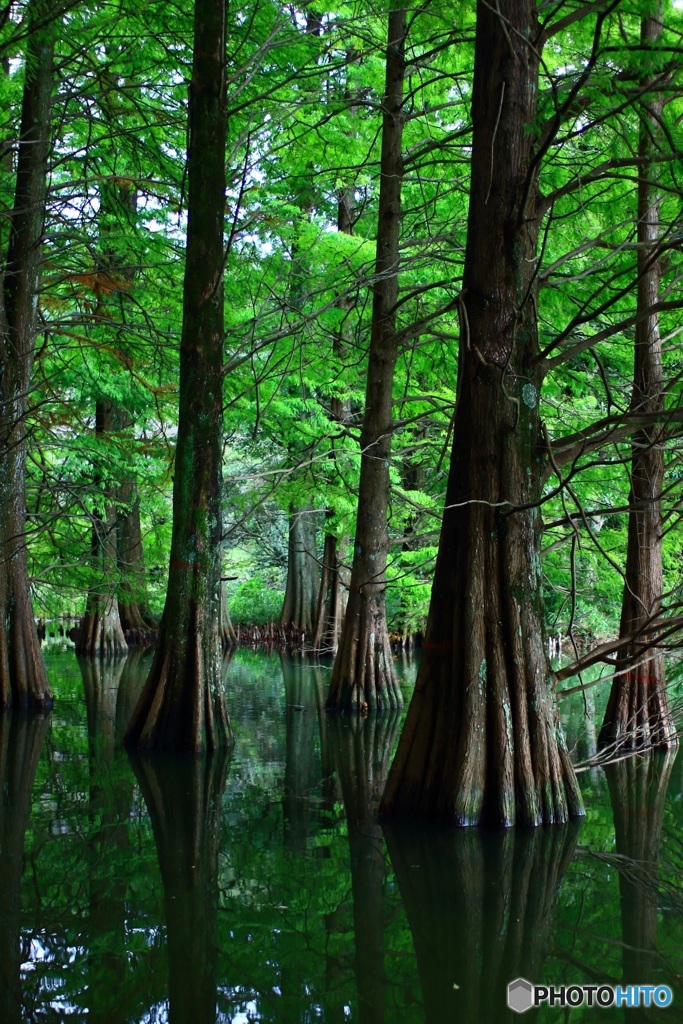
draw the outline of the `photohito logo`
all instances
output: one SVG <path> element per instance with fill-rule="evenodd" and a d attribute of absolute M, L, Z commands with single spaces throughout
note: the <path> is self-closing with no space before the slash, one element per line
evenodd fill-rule
<path fill-rule="evenodd" d="M 628 1007 L 648 1007 L 663 1008 L 670 1005 L 673 997 L 670 987 L 666 985 L 629 985 L 621 986 L 595 985 L 547 986 L 535 985 L 523 978 L 517 978 L 508 985 L 508 1007 L 517 1013 L 521 1013 L 545 1003 L 550 1006 L 570 1007 L 589 1006 L 608 1007 L 613 1006 Z"/>

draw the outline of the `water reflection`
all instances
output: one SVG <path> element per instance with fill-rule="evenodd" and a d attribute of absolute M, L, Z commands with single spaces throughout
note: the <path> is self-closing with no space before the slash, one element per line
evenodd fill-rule
<path fill-rule="evenodd" d="M 385 883 L 388 870 L 381 828 L 376 815 L 397 740 L 401 712 L 390 711 L 382 714 L 372 714 L 365 718 L 357 716 L 329 716 L 328 730 L 335 749 L 336 761 L 347 821 L 350 854 L 355 954 L 354 965 L 358 991 L 359 1019 L 362 1024 L 383 1024 L 385 1017 Z"/>
<path fill-rule="evenodd" d="M 658 949 L 657 940 L 658 915 L 661 892 L 659 882 L 659 861 L 666 795 L 677 751 L 661 753 L 653 753 L 631 757 L 605 768 L 614 820 L 616 857 L 610 858 L 619 871 L 619 888 L 623 946 L 622 950 L 623 980 L 626 984 L 671 982 L 672 970 Z"/>
<path fill-rule="evenodd" d="M 229 774 L 224 759 L 138 762 L 135 773 L 119 745 L 149 662 L 134 651 L 123 664 L 54 654 L 49 677 L 59 698 L 36 773 L 32 739 L 1 735 L 0 1021 L 35 1020 L 95 1020 L 137 1024 L 172 1021 L 290 1024 L 469 1022 L 492 1024 L 505 1019 L 505 987 L 518 973 L 550 985 L 622 980 L 633 971 L 665 980 L 683 969 L 682 832 L 681 763 L 662 812 L 669 765 L 658 759 L 622 762 L 608 784 L 602 771 L 586 776 L 588 815 L 573 862 L 574 832 L 560 829 L 508 834 L 385 827 L 388 845 L 374 815 L 400 725 L 392 715 L 339 718 L 324 712 L 330 665 L 293 655 L 290 659 L 237 651 L 226 675 L 237 741 Z M 566 1020 L 563 1008 L 541 1012 L 544 1021 Z M 22 843 L 25 874 L 19 896 Z M 677 995 L 668 1015 L 676 1020 Z M 18 988 L 20 958 L 24 992 Z M 23 913 L 20 950 L 18 913 Z"/>
<path fill-rule="evenodd" d="M 279 655 L 282 670 L 285 694 L 285 767 L 283 805 L 285 845 L 292 850 L 304 851 L 311 828 L 312 799 L 315 795 L 319 776 L 315 759 L 315 743 L 318 731 L 316 696 L 314 681 L 315 665 L 300 656 L 281 651 Z"/>
<path fill-rule="evenodd" d="M 131 761 L 152 822 L 164 891 L 169 967 L 169 1019 L 172 1024 L 214 1024 L 216 1013 L 218 943 L 217 939 L 218 865 L 221 802 L 229 767 L 229 754 L 223 749 L 202 757 L 158 757 L 131 755 Z"/>
<path fill-rule="evenodd" d="M 384 824 L 384 833 L 412 933 L 423 994 L 426 1021 L 441 1024 L 446 1020 L 456 1020 L 461 1024 L 489 1024 L 516 1017 L 506 1007 L 507 983 L 520 975 L 534 981 L 540 978 L 553 924 L 558 888 L 573 855 L 580 824 L 545 829 L 492 831 L 477 829 L 445 830 L 420 826 Z"/>
<path fill-rule="evenodd" d="M 21 884 L 24 854 L 24 839 L 31 808 L 33 786 L 39 759 L 48 727 L 50 717 L 8 713 L 0 715 L 0 1020 L 5 1024 L 13 1024 L 22 1020 L 21 964 L 25 958 L 21 938 Z"/>

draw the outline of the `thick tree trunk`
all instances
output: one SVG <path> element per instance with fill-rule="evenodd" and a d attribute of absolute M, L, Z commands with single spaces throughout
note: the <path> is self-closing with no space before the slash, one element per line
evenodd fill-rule
<path fill-rule="evenodd" d="M 310 508 L 297 508 L 291 506 L 289 514 L 288 570 L 284 602 L 280 621 L 283 626 L 305 633 L 310 637 L 314 632 L 319 584 L 319 577 L 317 556 L 315 512 Z"/>
<path fill-rule="evenodd" d="M 229 758 L 224 749 L 201 758 L 178 758 L 174 762 L 158 763 L 153 758 L 135 756 L 131 759 L 152 823 L 164 890 L 168 944 L 169 978 L 169 1024 L 214 1024 L 216 1015 L 218 953 L 217 930 L 218 892 L 218 861 L 221 800 L 228 774 Z"/>
<path fill-rule="evenodd" d="M 179 420 L 173 495 L 173 528 L 167 596 L 152 668 L 126 737 L 126 743 L 137 748 L 199 752 L 229 744 L 232 737 L 221 676 L 220 587 L 222 454 L 222 374 L 224 326 L 223 293 L 226 110 L 225 87 L 225 6 L 222 0 L 195 0 L 194 55 L 189 114 L 188 195 L 188 225 L 180 363 Z"/>
<path fill-rule="evenodd" d="M 461 312 L 460 368 L 451 465 L 427 630 L 416 686 L 383 801 L 385 813 L 428 817 L 462 825 L 490 822 L 505 826 L 551 824 L 583 813 L 582 800 L 560 728 L 543 634 L 539 496 L 542 465 L 535 271 L 539 221 L 533 165 L 539 53 L 528 41 L 539 37 L 534 0 L 502 0 L 495 8 L 478 0 L 473 97 L 473 142 L 470 202 Z"/>
<path fill-rule="evenodd" d="M 574 823 L 557 829 L 497 833 L 484 830 L 457 831 L 417 829 L 401 824 L 384 825 L 386 842 L 411 929 L 424 998 L 426 1024 L 443 1024 L 444 1020 L 467 1024 L 508 1021 L 514 1016 L 506 1007 L 507 984 L 519 976 L 535 981 L 543 975 L 543 963 L 549 949 L 558 889 L 574 853 L 578 829 Z"/>
<path fill-rule="evenodd" d="M 99 577 L 89 591 L 76 649 L 79 654 L 94 656 L 118 657 L 126 654 L 128 649 L 119 615 L 117 592 L 119 580 L 117 558 L 117 515 L 111 487 L 105 485 L 102 492 L 103 510 L 101 515 L 93 514 L 92 541 L 92 559 L 93 569 Z M 98 401 L 96 405 L 96 434 L 100 439 L 114 429 L 114 407 L 110 402 Z"/>
<path fill-rule="evenodd" d="M 623 950 L 623 981 L 631 985 L 634 978 L 647 978 L 650 984 L 671 981 L 657 976 L 666 962 L 657 948 L 657 925 L 659 910 L 658 865 L 667 789 L 676 755 L 666 752 L 660 755 L 649 753 L 637 758 L 627 758 L 605 767 L 614 819 L 616 853 L 618 858 Z"/>
<path fill-rule="evenodd" d="M 40 755 L 50 719 L 42 716 L 19 716 L 7 714 L 0 718 L 0 877 L 2 881 L 0 885 L 0 1020 L 5 1024 L 17 1024 L 26 1019 L 22 1011 L 21 967 L 23 960 L 21 934 L 21 885 L 24 866 L 24 836 L 30 815 L 32 789 Z"/>
<path fill-rule="evenodd" d="M 661 496 L 664 477 L 664 445 L 659 426 L 635 434 L 633 439 L 626 567 L 619 638 L 630 641 L 619 653 L 619 672 L 614 679 L 599 739 L 601 748 L 612 747 L 617 754 L 626 749 L 642 750 L 651 747 L 671 747 L 679 742 L 668 702 L 663 658 L 652 644 L 650 621 L 660 613 L 662 597 L 662 527 Z M 651 178 L 653 139 L 658 130 L 663 104 L 662 92 L 657 92 L 649 101 L 640 132 L 638 198 L 637 311 L 641 313 L 658 302 L 660 266 L 655 254 L 659 236 L 659 200 L 656 187 Z M 661 413 L 664 407 L 664 386 L 658 316 L 656 312 L 637 322 L 635 330 L 634 380 L 631 402 L 632 413 Z M 642 19 L 641 44 L 656 45 L 662 30 L 661 5 L 658 16 Z"/>
<path fill-rule="evenodd" d="M 329 710 L 344 711 L 401 707 L 402 700 L 392 657 L 386 621 L 385 595 L 388 542 L 387 515 L 389 498 L 392 419 L 392 391 L 397 352 L 396 327 L 401 206 L 403 110 L 403 90 L 405 71 L 406 10 L 400 9 L 389 12 L 382 136 L 376 266 L 365 409 L 361 441 L 361 464 L 357 518 L 349 596 L 327 704 Z"/>
<path fill-rule="evenodd" d="M 28 37 L 25 61 L 26 67 L 14 203 L 7 256 L 1 277 L 0 304 L 0 708 L 48 708 L 53 702 L 43 662 L 31 603 L 26 546 L 26 495 L 27 403 L 34 360 L 41 246 L 45 209 L 48 153 L 50 149 L 50 116 L 53 79 L 54 23 L 41 28 L 31 25 L 34 19 L 39 22 L 41 10 L 36 10 L 36 0 L 31 0 L 25 15 L 32 30 Z"/>

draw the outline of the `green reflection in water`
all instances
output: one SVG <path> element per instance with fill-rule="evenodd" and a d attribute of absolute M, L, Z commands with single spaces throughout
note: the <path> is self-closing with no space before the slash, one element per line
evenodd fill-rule
<path fill-rule="evenodd" d="M 376 808 L 400 729 L 400 717 L 336 718 L 323 712 L 331 666 L 294 655 L 269 656 L 240 650 L 225 667 L 236 744 L 229 769 L 226 758 L 128 761 L 120 742 L 150 661 L 133 653 L 125 662 L 78 661 L 67 652 L 49 657 L 50 680 L 58 699 L 51 720 L 0 719 L 0 942 L 1 962 L 0 1020 L 134 1022 L 247 1021 L 385 1024 L 433 1021 L 491 1024 L 506 1019 L 505 984 L 520 973 L 541 984 L 666 981 L 678 988 L 683 942 L 682 765 L 654 757 L 582 774 L 589 817 L 581 828 L 499 834 L 377 823 Z M 591 733 L 580 725 L 576 702 L 564 713 L 566 731 L 582 759 L 590 753 Z M 535 1014 L 538 1020 L 566 1020 L 558 1007 Z M 678 1019 L 682 993 L 676 991 L 668 1019 Z M 596 1010 L 571 1011 L 571 1021 L 594 1018 Z"/>

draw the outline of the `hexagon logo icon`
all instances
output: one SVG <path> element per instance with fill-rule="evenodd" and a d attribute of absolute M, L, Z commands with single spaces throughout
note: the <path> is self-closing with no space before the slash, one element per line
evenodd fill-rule
<path fill-rule="evenodd" d="M 524 978 L 519 978 L 509 983 L 508 988 L 507 1002 L 509 1008 L 518 1013 L 523 1013 L 532 1007 L 533 1003 L 533 985 Z"/>

